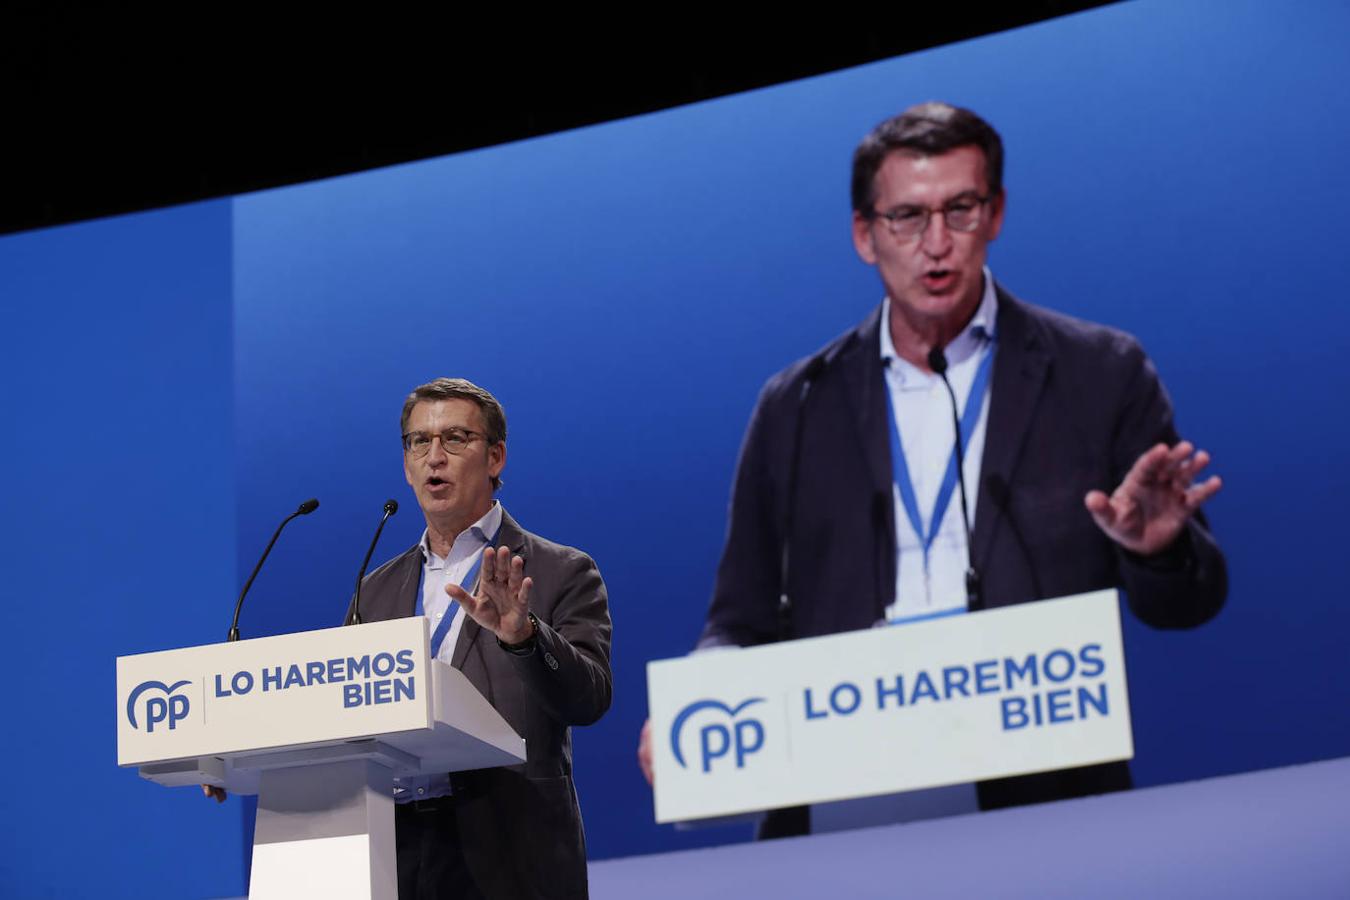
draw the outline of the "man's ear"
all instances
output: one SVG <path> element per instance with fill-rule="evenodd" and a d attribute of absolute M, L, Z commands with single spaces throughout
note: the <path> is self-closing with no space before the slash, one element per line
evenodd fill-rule
<path fill-rule="evenodd" d="M 504 441 L 499 441 L 490 445 L 488 449 L 488 466 L 491 477 L 495 478 L 499 477 L 504 468 L 507 454 L 506 445 Z"/>
<path fill-rule="evenodd" d="M 855 210 L 852 215 L 852 236 L 855 250 L 862 261 L 869 265 L 875 265 L 877 261 L 873 237 L 872 220 L 863 216 L 860 212 Z"/>
<path fill-rule="evenodd" d="M 1003 188 L 989 200 L 990 219 L 985 240 L 990 241 L 995 240 L 1001 231 L 1006 203 L 1006 192 Z"/>

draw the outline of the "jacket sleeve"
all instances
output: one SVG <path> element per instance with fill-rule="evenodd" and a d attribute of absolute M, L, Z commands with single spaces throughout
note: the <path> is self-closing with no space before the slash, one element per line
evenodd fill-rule
<path fill-rule="evenodd" d="M 780 436 L 791 431 L 791 424 L 784 421 L 775 380 L 770 382 L 761 393 L 749 423 L 738 458 L 728 514 L 728 529 L 705 625 L 696 647 L 702 649 L 718 646 L 753 646 L 777 639 L 777 606 L 780 589 L 780 532 L 775 473 L 778 468 L 772 449 L 783 444 Z"/>
<path fill-rule="evenodd" d="M 1141 557 L 1116 546 L 1120 576 L 1130 607 L 1142 621 L 1157 628 L 1184 628 L 1197 626 L 1214 617 L 1225 602 L 1228 584 L 1225 558 L 1209 530 L 1204 513 L 1197 511 L 1172 547 L 1153 557 Z M 1143 452 L 1160 442 L 1172 445 L 1179 439 L 1173 420 L 1172 406 L 1153 365 L 1136 343 L 1130 341 L 1125 353 L 1135 368 L 1117 426 L 1113 457 L 1113 467 L 1117 485 Z"/>
<path fill-rule="evenodd" d="M 612 697 L 612 674 L 610 661 L 612 624 L 608 608 L 606 587 L 592 558 L 571 548 L 560 548 L 565 554 L 557 580 L 535 580 L 539 603 L 532 601 L 537 621 L 533 650 L 525 654 L 505 653 L 530 695 L 554 720 L 567 725 L 588 725 L 598 720 L 609 708 Z"/>

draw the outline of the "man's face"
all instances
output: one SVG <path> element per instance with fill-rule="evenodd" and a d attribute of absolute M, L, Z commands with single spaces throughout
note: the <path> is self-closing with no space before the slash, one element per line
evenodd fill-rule
<path fill-rule="evenodd" d="M 488 445 L 481 411 L 475 402 L 463 399 L 419 401 L 412 409 L 405 432 L 438 436 L 450 428 L 474 433 L 457 456 L 448 452 L 439 438 L 433 439 L 425 456 L 418 458 L 410 451 L 404 450 L 405 475 L 429 524 L 434 524 L 444 531 L 458 533 L 486 513 L 492 502 L 491 478 L 499 475 L 505 465 L 505 443 Z"/>
<path fill-rule="evenodd" d="M 899 151 L 888 154 L 874 179 L 874 211 L 880 215 L 905 208 L 934 210 L 923 234 L 903 239 L 892 234 L 884 217 L 866 218 L 854 211 L 853 226 L 854 247 L 865 262 L 876 266 L 894 310 L 914 324 L 960 325 L 977 308 L 982 289 L 982 268 L 985 264 L 987 245 L 997 237 L 1002 223 L 1004 198 L 1001 193 L 979 208 L 979 225 L 969 234 L 951 230 L 938 210 L 959 202 L 988 195 L 983 151 L 970 145 L 936 156 L 921 156 Z"/>

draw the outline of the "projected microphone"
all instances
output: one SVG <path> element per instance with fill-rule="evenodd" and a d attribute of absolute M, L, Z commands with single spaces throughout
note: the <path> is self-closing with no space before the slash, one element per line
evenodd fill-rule
<path fill-rule="evenodd" d="M 791 626 L 792 604 L 788 584 L 790 569 L 790 544 L 795 512 L 796 490 L 805 417 L 805 406 L 813 385 L 826 368 L 826 361 L 823 354 L 818 354 L 806 364 L 797 405 L 797 418 L 787 486 L 784 526 L 780 551 L 780 593 L 778 611 L 778 640 L 791 640 Z"/>
<path fill-rule="evenodd" d="M 964 478 L 964 451 L 957 403 L 953 389 L 946 375 L 948 364 L 943 348 L 936 344 L 929 352 L 927 359 L 930 369 L 940 377 L 949 395 L 951 406 L 955 435 L 956 469 L 961 499 L 961 514 L 967 542 L 967 569 L 965 575 L 968 607 L 973 610 L 983 608 L 980 587 L 980 579 L 975 567 L 973 555 L 973 538 L 969 522 L 967 493 Z"/>
<path fill-rule="evenodd" d="M 245 584 L 238 599 L 227 638 L 227 642 L 233 642 L 239 640 L 240 635 L 237 625 L 243 601 L 253 582 L 283 529 L 290 521 L 298 516 L 310 514 L 320 506 L 317 499 L 312 498 L 305 501 L 291 514 L 284 519 L 278 526 L 262 555 Z"/>
<path fill-rule="evenodd" d="M 384 505 L 383 514 L 363 562 L 357 577 L 352 607 L 352 611 L 347 623 L 349 625 L 358 625 L 362 623 L 359 610 L 359 605 L 361 586 L 368 566 L 385 524 L 389 518 L 398 511 L 398 503 L 393 499 L 388 499 Z"/>

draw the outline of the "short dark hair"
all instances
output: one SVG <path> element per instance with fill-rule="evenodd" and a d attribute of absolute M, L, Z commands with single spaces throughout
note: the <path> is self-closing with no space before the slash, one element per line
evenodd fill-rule
<path fill-rule="evenodd" d="M 895 151 L 909 152 L 923 156 L 936 156 L 964 146 L 974 146 L 984 153 L 987 186 L 991 196 L 998 196 L 1002 192 L 1003 147 L 1000 136 L 991 126 L 972 111 L 940 102 L 928 102 L 914 106 L 876 126 L 860 143 L 854 152 L 851 185 L 851 200 L 854 211 L 868 217 L 874 212 L 876 175 L 888 155 Z"/>
<path fill-rule="evenodd" d="M 477 405 L 483 417 L 485 429 L 485 438 L 489 446 L 505 442 L 507 434 L 506 418 L 502 405 L 491 393 L 465 379 L 442 377 L 416 387 L 408 396 L 403 406 L 400 425 L 400 435 L 405 434 L 414 407 L 420 402 L 453 399 L 461 399 L 471 401 Z M 501 487 L 501 478 L 494 476 L 491 481 L 494 491 Z"/>

